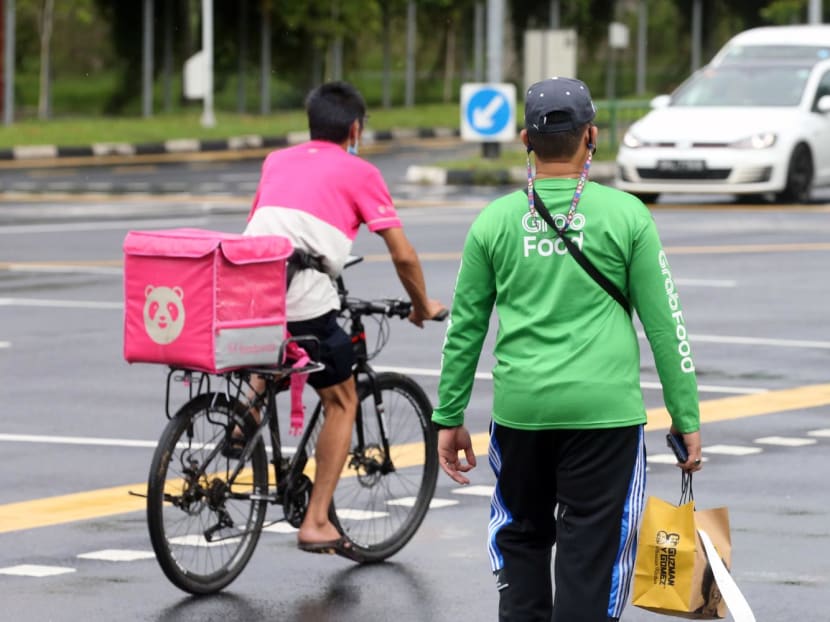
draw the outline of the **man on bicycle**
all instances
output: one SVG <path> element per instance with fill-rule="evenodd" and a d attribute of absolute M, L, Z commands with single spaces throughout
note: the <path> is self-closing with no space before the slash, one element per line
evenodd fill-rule
<path fill-rule="evenodd" d="M 328 510 L 349 449 L 358 400 L 352 372 L 353 356 L 351 340 L 336 321 L 341 302 L 330 276 L 341 272 L 362 222 L 383 238 L 402 284 L 413 304 L 409 320 L 418 326 L 445 310 L 440 302 L 428 298 L 421 265 L 417 253 L 405 235 L 380 170 L 356 155 L 366 116 L 366 105 L 360 93 L 348 83 L 331 82 L 314 89 L 305 100 L 311 141 L 270 153 L 263 163 L 260 180 L 245 231 L 247 235 L 275 234 L 288 238 L 295 248 L 322 259 L 326 273 L 311 269 L 300 270 L 293 276 L 286 295 L 288 332 L 293 335 L 314 335 L 321 341 L 320 358 L 326 369 L 310 375 L 308 382 L 317 390 L 325 411 L 325 421 L 315 447 L 316 475 L 308 508 L 298 533 L 298 548 L 310 552 L 335 553 L 350 559 L 357 559 L 347 537 L 339 533 L 328 517 Z"/>

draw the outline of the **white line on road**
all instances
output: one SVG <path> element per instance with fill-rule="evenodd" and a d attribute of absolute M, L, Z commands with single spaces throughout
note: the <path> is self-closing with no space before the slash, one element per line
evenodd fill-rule
<path fill-rule="evenodd" d="M 737 456 L 743 456 L 761 453 L 764 449 L 757 447 L 730 445 L 714 445 L 710 446 L 706 445 L 704 448 L 704 452 L 708 454 L 717 454 Z"/>
<path fill-rule="evenodd" d="M 753 394 L 764 393 L 768 389 L 753 387 L 733 387 L 710 385 L 699 385 L 698 389 L 702 392 L 737 394 Z M 440 376 L 440 370 L 434 369 L 403 367 L 385 366 L 375 366 L 374 369 L 379 372 L 384 371 L 416 376 L 436 377 Z M 662 388 L 662 384 L 655 382 L 645 382 L 641 382 L 641 387 L 645 389 L 653 389 L 658 390 Z M 478 372 L 473 376 L 479 380 L 492 380 L 492 374 L 488 372 Z"/>
<path fill-rule="evenodd" d="M 111 561 L 115 562 L 132 561 L 155 558 L 155 554 L 151 551 L 113 549 L 106 549 L 88 553 L 78 554 L 77 557 L 81 559 L 86 559 L 104 561 Z"/>
<path fill-rule="evenodd" d="M 128 447 L 154 448 L 158 445 L 157 441 L 148 441 L 124 439 L 116 439 L 85 437 L 53 436 L 18 434 L 0 434 L 0 441 L 15 442 L 25 442 L 57 444 Z"/>
<path fill-rule="evenodd" d="M 123 309 L 123 303 L 119 302 L 92 301 L 70 300 L 40 299 L 32 298 L 0 298 L 0 306 L 20 306 L 37 307 L 60 308 L 101 309 L 105 310 L 116 309 Z"/>
<path fill-rule="evenodd" d="M 830 438 L 830 429 L 820 429 L 818 430 L 809 431 L 808 434 L 809 436 L 826 438 Z"/>
<path fill-rule="evenodd" d="M 0 434 L 0 442 L 38 443 L 71 445 L 92 446 L 125 447 L 148 449 L 155 449 L 159 441 L 92 437 L 80 437 L 45 435 L 17 434 Z M 296 446 L 282 446 L 283 455 L 293 455 L 296 451 Z M 270 446 L 267 451 L 271 451 Z"/>
<path fill-rule="evenodd" d="M 119 267 L 95 266 L 65 265 L 53 265 L 49 266 L 43 265 L 32 265 L 20 263 L 8 263 L 6 269 L 11 272 L 26 273 L 26 272 L 37 273 L 59 273 L 82 274 L 100 274 L 115 275 L 119 276 L 123 275 L 123 268 Z"/>
<path fill-rule="evenodd" d="M 690 334 L 689 338 L 692 343 L 718 343 L 740 345 L 754 345 L 778 347 L 801 348 L 830 349 L 830 342 L 826 341 L 797 340 L 762 338 L 734 336 L 703 335 L 697 334 Z M 646 337 L 644 333 L 638 333 L 638 337 L 645 339 Z"/>
<path fill-rule="evenodd" d="M 755 439 L 755 443 L 780 446 L 793 447 L 798 447 L 816 444 L 817 440 L 813 438 L 784 437 L 779 436 L 772 436 Z"/>
<path fill-rule="evenodd" d="M 491 497 L 496 487 L 487 485 L 472 485 L 451 490 L 453 494 Z"/>
<path fill-rule="evenodd" d="M 737 281 L 733 280 L 701 279 L 690 279 L 678 278 L 674 280 L 676 285 L 696 287 L 728 288 L 733 288 L 737 286 Z"/>
<path fill-rule="evenodd" d="M 0 341 L 0 349 L 9 348 L 11 347 L 11 343 L 6 341 Z"/>
<path fill-rule="evenodd" d="M 195 217 L 187 220 L 167 219 L 128 220 L 119 219 L 117 220 L 74 223 L 62 223 L 35 225 L 10 225 L 0 227 L 0 235 L 9 235 L 93 231 L 133 229 L 165 229 L 179 227 L 204 226 L 209 220 L 204 217 Z"/>
<path fill-rule="evenodd" d="M 76 572 L 76 569 L 64 567 L 39 565 L 25 564 L 0 569 L 0 574 L 18 576 L 39 577 L 37 578 L 52 576 L 69 573 Z"/>

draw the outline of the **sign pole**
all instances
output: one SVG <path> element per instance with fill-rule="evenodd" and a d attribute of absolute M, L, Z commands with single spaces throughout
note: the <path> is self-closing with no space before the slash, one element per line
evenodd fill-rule
<path fill-rule="evenodd" d="M 5 0 L 4 30 L 3 45 L 4 49 L 3 56 L 3 110 L 4 124 L 8 126 L 14 123 L 14 93 L 15 71 L 15 0 Z"/>
<path fill-rule="evenodd" d="M 205 68 L 205 85 L 203 114 L 201 120 L 202 126 L 210 128 L 215 126 L 216 122 L 213 109 L 213 0 L 202 0 L 202 47 L 205 57 L 204 70 Z"/>
<path fill-rule="evenodd" d="M 488 0 L 487 5 L 487 80 L 492 84 L 500 84 L 503 78 L 502 67 L 502 53 L 504 10 L 504 0 Z M 498 158 L 500 154 L 500 144 L 496 142 L 483 142 L 482 147 L 482 157 L 487 158 Z"/>

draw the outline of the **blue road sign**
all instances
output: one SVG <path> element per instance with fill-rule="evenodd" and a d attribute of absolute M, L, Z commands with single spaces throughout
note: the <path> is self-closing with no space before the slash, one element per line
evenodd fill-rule
<path fill-rule="evenodd" d="M 511 84 L 480 84 L 472 83 L 462 85 L 462 138 L 469 140 L 496 141 L 508 141 L 515 138 L 515 87 Z"/>

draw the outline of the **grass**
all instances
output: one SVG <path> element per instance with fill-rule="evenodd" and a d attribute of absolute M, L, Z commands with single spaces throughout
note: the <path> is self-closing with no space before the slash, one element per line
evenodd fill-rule
<path fill-rule="evenodd" d="M 0 147 L 6 148 L 19 145 L 53 144 L 62 146 L 85 145 L 97 142 L 126 142 L 131 143 L 154 142 L 179 138 L 215 139 L 246 135 L 283 136 L 289 132 L 305 130 L 307 123 L 304 112 L 300 110 L 281 111 L 265 116 L 216 112 L 216 127 L 204 128 L 201 124 L 201 108 L 167 115 L 157 114 L 149 119 L 130 117 L 68 118 L 48 121 L 24 120 L 0 129 Z M 379 130 L 401 127 L 458 127 L 458 104 L 436 105 L 370 111 L 369 128 Z"/>
<path fill-rule="evenodd" d="M 244 135 L 283 136 L 290 132 L 306 130 L 305 113 L 301 109 L 279 110 L 268 115 L 242 114 L 216 110 L 216 127 L 206 128 L 201 125 L 202 107 L 197 105 L 184 110 L 168 114 L 158 113 L 147 119 L 140 116 L 109 117 L 102 115 L 67 117 L 44 121 L 29 119 L 18 121 L 8 126 L 0 126 L 0 149 L 23 145 L 45 145 L 76 146 L 102 142 L 146 143 L 182 138 L 205 139 L 218 139 Z M 370 107 L 368 128 L 375 130 L 386 130 L 394 128 L 427 128 L 444 127 L 456 129 L 460 127 L 459 103 L 454 102 L 445 104 L 423 104 L 412 107 L 399 106 L 390 108 Z M 615 118 L 621 124 L 631 120 L 626 117 L 642 115 L 643 108 L 631 106 L 619 111 Z M 608 108 L 597 102 L 599 110 L 597 121 L 601 128 L 607 127 L 611 120 Z M 512 154 L 506 153 L 502 156 L 514 161 Z M 518 162 L 523 162 L 524 157 L 520 154 Z"/>

